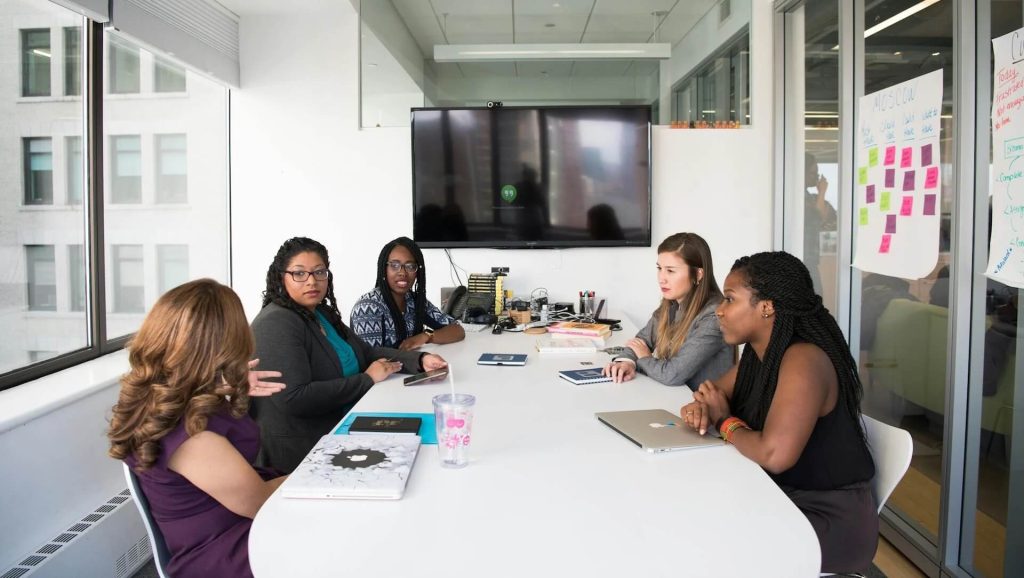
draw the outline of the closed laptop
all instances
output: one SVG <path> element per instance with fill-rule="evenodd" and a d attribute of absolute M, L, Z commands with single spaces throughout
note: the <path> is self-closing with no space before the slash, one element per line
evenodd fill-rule
<path fill-rule="evenodd" d="M 723 441 L 711 432 L 703 436 L 686 425 L 680 417 L 662 409 L 601 412 L 594 414 L 600 421 L 648 452 L 659 452 L 674 451 L 693 448 L 724 445 Z"/>

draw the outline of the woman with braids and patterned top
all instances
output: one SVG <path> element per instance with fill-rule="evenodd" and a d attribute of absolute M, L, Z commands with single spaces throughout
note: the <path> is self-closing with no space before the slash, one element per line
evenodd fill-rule
<path fill-rule="evenodd" d="M 119 399 L 113 408 L 109 431 L 110 455 L 127 463 L 133 469 L 170 553 L 168 573 L 176 577 L 251 576 L 247 544 L 252 518 L 284 479 L 278 472 L 252 467 L 259 448 L 259 429 L 246 413 L 251 397 L 266 396 L 281 390 L 283 384 L 260 381 L 281 374 L 274 371 L 252 371 L 258 360 L 250 361 L 255 345 L 240 301 L 231 289 L 207 278 L 176 287 L 161 296 L 128 345 L 130 372 L 122 378 Z"/>
<path fill-rule="evenodd" d="M 697 234 L 684 232 L 671 235 L 658 246 L 657 275 L 662 297 L 659 307 L 636 337 L 626 342 L 627 351 L 613 359 L 602 371 L 618 382 L 631 380 L 638 371 L 664 384 L 674 386 L 686 385 L 694 389 L 704 380 L 718 377 L 730 369 L 735 359 L 735 348 L 724 343 L 714 311 L 723 296 L 715 279 L 710 248 L 705 240 Z"/>
<path fill-rule="evenodd" d="M 414 350 L 427 343 L 445 344 L 460 341 L 465 338 L 464 329 L 450 316 L 444 313 L 426 298 L 426 274 L 421 251 L 414 241 L 406 237 L 399 237 L 385 244 L 378 257 L 375 289 L 363 295 L 352 309 L 350 320 L 354 332 L 371 345 L 389 347 L 397 347 L 402 350 Z"/>
<path fill-rule="evenodd" d="M 822 572 L 857 572 L 868 568 L 877 548 L 878 516 L 870 485 L 875 470 L 864 433 L 860 411 L 862 384 L 847 344 L 839 328 L 814 291 L 809 271 L 800 260 L 785 252 L 767 252 L 738 259 L 724 283 L 724 299 L 717 311 L 725 341 L 733 345 L 746 344 L 739 364 L 718 380 L 702 383 L 691 402 L 680 409 L 684 422 L 703 434 L 713 425 L 743 454 L 764 468 L 808 518 L 818 537 L 822 553 Z"/>
<path fill-rule="evenodd" d="M 326 247 L 311 239 L 298 237 L 285 241 L 268 269 L 262 309 L 252 324 L 258 354 L 264 363 L 281 371 L 288 387 L 282 393 L 254 401 L 249 412 L 260 426 L 263 440 L 259 462 L 287 472 L 292 472 L 322 435 L 329 433 L 351 408 L 373 385 L 400 370 L 410 373 L 446 367 L 447 363 L 439 355 L 370 346 L 342 323 L 334 295 L 333 279 Z"/>

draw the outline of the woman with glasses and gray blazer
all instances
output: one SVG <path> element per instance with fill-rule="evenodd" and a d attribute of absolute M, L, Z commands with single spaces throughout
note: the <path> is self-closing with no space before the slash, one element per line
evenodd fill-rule
<path fill-rule="evenodd" d="M 323 245 L 311 239 L 299 237 L 285 241 L 268 270 L 262 310 L 251 324 L 261 365 L 281 371 L 286 387 L 283 391 L 268 397 L 254 399 L 249 412 L 260 426 L 262 440 L 258 463 L 290 474 L 322 436 L 328 434 L 372 386 L 397 371 L 412 373 L 447 367 L 446 361 L 438 355 L 370 346 L 343 323 L 337 308 L 327 250 Z"/>

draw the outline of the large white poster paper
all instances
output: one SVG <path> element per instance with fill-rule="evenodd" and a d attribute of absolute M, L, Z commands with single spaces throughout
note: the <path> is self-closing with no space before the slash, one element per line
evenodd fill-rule
<path fill-rule="evenodd" d="M 855 226 L 857 230 L 854 265 L 863 271 L 913 279 L 925 277 L 933 271 L 938 259 L 941 184 L 939 145 L 940 114 L 942 102 L 942 71 L 938 70 L 861 98 L 856 151 Z"/>
<path fill-rule="evenodd" d="M 1024 103 L 1024 28 L 993 40 L 994 58 L 994 81 L 992 115 L 992 168 L 991 197 L 992 207 L 990 253 L 986 276 L 1004 284 L 1020 288 L 1024 286 L 1024 181 L 1024 161 L 1020 160 L 1024 153 L 1024 115 L 1021 110 Z"/>

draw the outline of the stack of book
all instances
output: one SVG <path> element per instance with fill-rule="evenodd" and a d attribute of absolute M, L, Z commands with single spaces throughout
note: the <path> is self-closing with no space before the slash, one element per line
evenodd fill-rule
<path fill-rule="evenodd" d="M 552 338 L 557 339 L 569 338 L 573 339 L 582 338 L 591 340 L 596 347 L 604 347 L 604 340 L 611 335 L 611 330 L 608 324 L 565 321 L 548 326 L 547 330 L 551 335 Z"/>
<path fill-rule="evenodd" d="M 566 338 L 557 338 L 553 335 L 543 337 L 537 341 L 536 346 L 539 353 L 544 354 L 549 354 L 590 355 L 597 352 L 597 348 L 591 339 L 579 337 L 566 336 Z"/>

